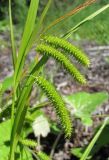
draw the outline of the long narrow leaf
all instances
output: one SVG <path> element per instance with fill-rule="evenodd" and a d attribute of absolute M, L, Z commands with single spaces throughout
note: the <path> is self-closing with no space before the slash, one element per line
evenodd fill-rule
<path fill-rule="evenodd" d="M 34 76 L 30 76 L 29 77 L 27 80 L 27 81 L 24 88 L 21 93 L 20 98 L 19 96 L 18 102 L 16 106 L 17 109 L 14 122 L 11 135 L 11 139 L 10 152 L 10 160 L 14 160 L 14 154 L 16 147 L 16 146 L 18 142 L 19 138 L 23 125 L 24 122 L 27 109 L 28 106 L 26 104 L 32 88 L 32 86 L 35 80 L 34 81 L 34 77 L 32 77 L 35 76 L 40 72 L 40 71 L 43 65 L 47 62 L 48 58 L 49 57 L 43 56 L 41 60 L 38 63 L 33 69 L 30 74 L 31 75 L 31 73 Z"/>
<path fill-rule="evenodd" d="M 52 1 L 53 0 L 48 0 L 48 2 L 44 9 L 40 18 L 40 24 L 42 24 L 45 17 L 49 8 Z"/>
<path fill-rule="evenodd" d="M 101 127 L 92 140 L 86 149 L 82 156 L 80 160 L 86 160 L 88 157 L 92 149 L 96 142 L 103 130 L 107 123 L 109 119 L 107 117 L 104 121 L 104 122 Z"/>
<path fill-rule="evenodd" d="M 27 109 L 27 105 L 25 109 L 25 107 L 26 103 L 32 87 L 33 82 L 34 84 L 34 79 L 35 78 L 31 77 L 29 78 L 28 79 L 26 85 L 23 90 L 21 96 L 19 98 L 18 103 L 16 107 L 17 107 L 17 114 L 16 114 L 14 123 L 11 136 L 11 145 L 10 154 L 10 158 L 13 158 L 14 156 L 14 151 L 18 142 L 18 138 L 17 135 L 21 135 L 20 134 L 24 121 Z M 30 49 L 32 45 L 34 40 L 35 40 L 37 32 L 38 32 L 38 30 L 43 22 L 44 18 L 49 7 L 51 2 L 51 0 L 49 0 L 47 5 L 44 10 L 41 16 L 41 18 L 39 22 L 40 23 L 35 26 L 30 38 L 29 41 L 28 45 L 26 49 L 25 54 L 26 56 L 26 52 Z M 30 74 L 30 75 L 33 74 L 34 76 L 40 71 L 40 67 L 42 67 L 44 63 L 45 64 L 48 59 L 48 57 L 44 56 L 43 57 L 39 62 L 39 63 L 35 65 Z M 23 117 L 22 115 L 23 112 Z"/>
<path fill-rule="evenodd" d="M 31 48 L 31 47 L 35 42 L 36 40 L 37 42 L 36 36 L 38 32 L 41 28 L 41 24 L 42 25 L 48 10 L 50 6 L 52 0 L 48 0 L 48 2 L 43 11 L 40 18 L 39 19 L 39 20 L 36 24 L 31 35 L 31 37 L 28 44 L 27 51 L 28 52 Z"/>
<path fill-rule="evenodd" d="M 25 27 L 21 43 L 19 51 L 18 56 L 16 67 L 15 73 L 14 82 L 16 85 L 17 86 L 16 82 L 18 83 L 20 78 L 24 62 L 25 62 L 26 50 L 26 49 L 28 45 L 29 40 L 33 31 L 33 30 L 35 23 L 36 16 L 38 8 L 39 0 L 31 0 L 30 8 L 29 9 L 27 19 L 25 26 Z"/>
<path fill-rule="evenodd" d="M 67 18 L 68 18 L 82 10 L 90 5 L 95 2 L 97 1 L 95 0 L 89 0 L 84 3 L 78 6 L 74 9 L 62 16 L 57 19 L 50 24 L 44 31 L 45 32 L 54 26 Z"/>
<path fill-rule="evenodd" d="M 9 13 L 10 25 L 10 29 L 11 33 L 10 31 L 11 35 L 11 39 L 12 51 L 12 55 L 13 67 L 15 70 L 15 66 L 17 58 L 15 45 L 14 36 L 13 25 L 12 18 L 11 5 L 11 0 L 9 0 Z"/>
<path fill-rule="evenodd" d="M 11 38 L 12 51 L 12 55 L 13 67 L 15 71 L 15 67 L 17 59 L 16 51 L 14 37 L 13 25 L 12 18 L 11 5 L 11 0 L 9 0 L 9 14 L 10 24 Z M 13 99 L 13 103 L 11 109 L 11 119 L 13 125 L 14 115 L 14 107 L 16 94 L 14 94 Z M 14 93 L 15 93 L 15 92 L 14 91 Z"/>
<path fill-rule="evenodd" d="M 89 16 L 85 18 L 85 19 L 80 22 L 66 33 L 66 34 L 63 35 L 63 37 L 67 38 L 71 36 L 71 34 L 77 30 L 77 28 L 78 30 L 80 26 L 87 22 L 91 20 L 98 15 L 108 8 L 109 8 L 109 4 L 108 4 L 104 6 Z"/>

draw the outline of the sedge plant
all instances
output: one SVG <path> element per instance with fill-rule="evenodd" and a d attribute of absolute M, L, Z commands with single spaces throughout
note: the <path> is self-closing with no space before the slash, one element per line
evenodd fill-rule
<path fill-rule="evenodd" d="M 27 18 L 24 29 L 20 45 L 17 53 L 14 36 L 14 32 L 12 20 L 11 5 L 11 0 L 9 0 L 9 12 L 11 37 L 12 51 L 12 56 L 14 73 L 12 102 L 11 107 L 11 125 L 12 127 L 10 141 L 10 151 L 9 155 L 8 160 L 15 160 L 15 154 L 18 146 L 20 146 L 21 152 L 22 154 L 22 146 L 33 147 L 37 146 L 36 142 L 30 139 L 25 138 L 23 133 L 24 131 L 23 127 L 25 123 L 27 114 L 29 111 L 29 100 L 32 90 L 33 84 L 35 84 L 42 89 L 43 93 L 45 93 L 49 100 L 53 105 L 55 109 L 56 113 L 60 120 L 63 132 L 65 133 L 65 137 L 70 138 L 72 133 L 72 121 L 68 110 L 62 97 L 53 84 L 43 76 L 41 74 L 42 69 L 47 62 L 51 56 L 56 62 L 61 64 L 72 77 L 79 83 L 83 85 L 86 84 L 86 80 L 84 76 L 71 61 L 69 55 L 73 56 L 83 67 L 89 67 L 90 61 L 86 54 L 75 46 L 68 42 L 67 38 L 84 23 L 90 20 L 103 11 L 109 7 L 109 5 L 107 5 L 102 9 L 98 11 L 94 14 L 85 19 L 70 30 L 62 36 L 56 35 L 58 36 L 50 35 L 49 36 L 48 32 L 53 26 L 71 16 L 77 13 L 91 4 L 96 0 L 89 0 L 72 11 L 59 18 L 48 26 L 43 29 L 43 23 L 47 12 L 50 6 L 52 0 L 48 0 L 48 2 L 43 11 L 41 15 L 38 19 L 36 24 L 37 13 L 39 4 L 39 0 L 31 0 L 30 6 L 28 12 Z M 27 74 L 23 75 L 24 67 L 25 62 L 28 55 L 33 46 L 37 46 L 35 48 L 36 54 L 38 54 L 42 57 L 38 61 L 34 61 L 32 68 L 28 70 Z M 29 150 L 33 155 L 33 156 L 37 158 L 46 160 L 47 159 L 51 159 L 44 153 L 40 152 L 34 153 L 30 150 Z M 25 82 L 22 87 L 22 76 L 25 76 Z"/>

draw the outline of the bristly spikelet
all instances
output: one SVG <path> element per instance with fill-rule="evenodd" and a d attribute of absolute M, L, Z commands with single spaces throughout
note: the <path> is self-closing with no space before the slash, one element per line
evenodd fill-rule
<path fill-rule="evenodd" d="M 36 78 L 36 82 L 43 91 L 47 96 L 48 98 L 51 102 L 55 108 L 56 112 L 60 119 L 61 124 L 64 130 L 66 137 L 70 138 L 72 131 L 72 123 L 70 117 L 70 115 L 68 111 L 62 98 L 56 90 L 54 86 L 52 84 L 42 77 L 40 77 L 40 76 Z"/>
<path fill-rule="evenodd" d="M 51 160 L 51 159 L 48 155 L 43 152 L 42 153 L 41 151 L 37 153 L 37 155 L 40 159 L 41 160 Z"/>
<path fill-rule="evenodd" d="M 37 144 L 34 140 L 28 139 L 20 139 L 19 142 L 26 146 L 31 147 L 36 147 L 37 145 Z"/>
<path fill-rule="evenodd" d="M 76 68 L 64 54 L 58 51 L 52 47 L 48 46 L 49 45 L 40 44 L 37 48 L 36 50 L 40 53 L 43 54 L 47 54 L 45 55 L 51 56 L 60 62 L 69 73 L 76 79 L 79 83 L 84 84 L 86 83 L 86 79 L 84 77 Z"/>
<path fill-rule="evenodd" d="M 74 56 L 76 60 L 77 60 L 82 64 L 86 66 L 89 66 L 90 65 L 90 61 L 88 57 L 80 50 L 76 47 L 67 41 L 62 38 L 60 38 L 53 36 L 46 36 L 43 38 L 47 43 L 57 46 L 55 47 L 59 47 L 66 51 Z"/>

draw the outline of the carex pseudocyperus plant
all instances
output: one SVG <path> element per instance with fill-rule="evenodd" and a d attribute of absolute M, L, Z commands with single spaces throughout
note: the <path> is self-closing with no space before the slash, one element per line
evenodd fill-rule
<path fill-rule="evenodd" d="M 83 67 L 87 67 L 90 65 L 90 61 L 88 57 L 79 49 L 72 44 L 68 42 L 67 38 L 75 31 L 84 23 L 90 20 L 107 8 L 109 7 L 108 4 L 101 9 L 95 13 L 86 18 L 62 36 L 57 36 L 49 35 L 48 32 L 53 26 L 69 17 L 83 9 L 91 4 L 97 0 L 89 0 L 72 11 L 59 18 L 53 22 L 48 26 L 44 28 L 42 27 L 45 17 L 50 5 L 52 0 L 48 0 L 48 2 L 42 13 L 40 19 L 39 17 L 36 24 L 35 24 L 37 12 L 39 4 L 39 0 L 31 0 L 26 22 L 24 29 L 22 38 L 21 43 L 19 47 L 18 54 L 16 54 L 16 49 L 15 45 L 13 27 L 12 23 L 11 4 L 11 0 L 9 0 L 9 12 L 10 22 L 11 34 L 12 52 L 12 56 L 14 72 L 14 78 L 13 95 L 11 111 L 11 118 L 12 126 L 10 142 L 10 151 L 8 159 L 11 160 L 15 160 L 15 154 L 17 146 L 24 145 L 34 147 L 37 143 L 32 140 L 26 139 L 23 133 L 24 131 L 23 127 L 25 123 L 27 114 L 29 111 L 29 99 L 32 89 L 33 84 L 36 83 L 38 87 L 40 87 L 45 94 L 53 105 L 60 120 L 63 130 L 65 134 L 65 137 L 70 138 L 72 133 L 72 123 L 69 112 L 66 107 L 64 101 L 62 97 L 56 89 L 54 85 L 43 76 L 41 74 L 42 67 L 46 64 L 47 60 L 51 57 L 56 60 L 56 62 L 61 64 L 66 70 L 75 80 L 81 84 L 85 84 L 86 80 L 85 78 L 71 61 L 69 55 L 73 56 Z M 41 55 L 41 58 L 32 65 L 31 69 L 29 68 L 27 73 L 25 76 L 25 82 L 22 87 L 22 82 L 23 70 L 26 58 L 33 45 L 38 47 L 35 47 L 36 53 Z M 36 156 L 43 157 L 48 157 L 40 152 Z"/>

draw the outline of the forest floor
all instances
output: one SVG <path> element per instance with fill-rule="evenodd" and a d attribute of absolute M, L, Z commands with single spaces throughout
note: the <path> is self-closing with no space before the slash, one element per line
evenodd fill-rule
<path fill-rule="evenodd" d="M 101 91 L 105 91 L 109 92 L 109 46 L 101 46 L 91 42 L 89 42 L 83 41 L 85 42 L 80 42 L 74 43 L 80 46 L 90 58 L 91 60 L 91 65 L 88 70 L 82 70 L 82 72 L 86 74 L 87 81 L 88 81 L 87 85 L 83 86 L 79 85 L 73 81 L 69 75 L 59 66 L 55 65 L 55 62 L 51 58 L 48 62 L 46 66 L 46 71 L 48 74 L 48 75 L 52 80 L 55 84 L 58 90 L 60 90 L 63 95 L 66 95 L 80 91 L 84 91 L 88 92 L 93 93 Z M 76 160 L 76 158 L 72 157 L 71 156 L 69 152 L 69 148 L 74 147 L 81 147 L 87 144 L 90 140 L 93 134 L 93 128 L 95 128 L 101 122 L 102 118 L 96 118 L 95 116 L 93 123 L 93 127 L 87 129 L 83 126 L 79 120 L 75 121 L 74 127 L 75 127 L 74 135 L 70 141 L 64 139 L 63 135 L 60 135 L 59 140 L 58 140 L 60 145 L 58 146 L 57 147 L 54 156 L 54 160 L 68 160 L 66 159 Z M 0 35 L 0 81 L 1 81 L 6 77 L 12 75 L 13 71 L 11 57 L 11 48 L 9 44 L 8 43 L 8 38 L 3 35 Z M 48 153 L 50 151 L 47 147 L 48 145 L 52 147 L 53 144 L 51 140 L 56 139 L 56 136 L 50 134 L 49 136 L 42 140 L 43 146 L 44 144 L 46 145 L 45 149 Z M 98 114 L 109 114 L 109 104 L 107 103 L 98 109 Z M 50 108 L 52 107 L 48 106 L 45 111 L 51 117 L 55 116 L 54 111 Z M 32 60 L 36 53 L 32 51 L 28 58 L 28 62 Z M 106 149 L 105 151 L 103 151 L 108 158 L 109 156 L 109 152 L 108 154 Z M 102 159 L 104 158 L 100 157 L 97 159 L 97 158 L 94 160 L 104 160 Z M 1 40 L 6 40 L 7 44 Z M 47 70 L 48 70 L 50 71 L 48 73 Z"/>

